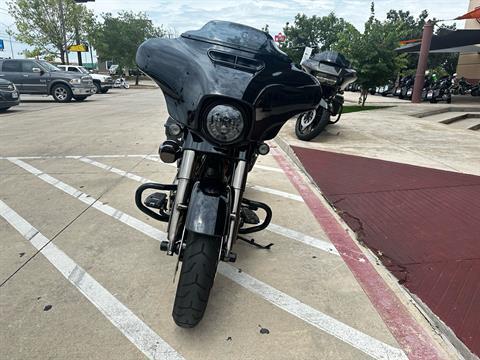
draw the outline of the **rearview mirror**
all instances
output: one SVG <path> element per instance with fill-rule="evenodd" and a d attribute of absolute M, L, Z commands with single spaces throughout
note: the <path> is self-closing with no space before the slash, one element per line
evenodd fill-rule
<path fill-rule="evenodd" d="M 33 73 L 38 73 L 42 74 L 44 73 L 41 69 L 37 67 L 33 67 L 32 70 Z"/>

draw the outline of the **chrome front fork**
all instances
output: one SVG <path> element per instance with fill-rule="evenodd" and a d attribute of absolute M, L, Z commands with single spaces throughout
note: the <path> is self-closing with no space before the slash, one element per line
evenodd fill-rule
<path fill-rule="evenodd" d="M 190 180 L 196 153 L 192 150 L 184 150 L 182 161 L 177 178 L 177 188 L 174 205 L 173 205 L 168 226 L 168 232 L 167 237 L 169 242 L 167 252 L 168 255 L 173 255 L 174 251 L 174 246 L 179 236 L 179 232 L 178 225 L 181 214 L 188 208 L 185 202 L 185 194 Z M 246 161 L 240 160 L 236 165 L 233 177 L 232 186 L 232 209 L 229 217 L 225 257 L 225 259 L 229 259 L 231 251 L 232 245 L 238 233 L 238 229 L 240 222 L 240 210 L 241 202 L 246 182 L 247 165 Z"/>
<path fill-rule="evenodd" d="M 175 242 L 178 240 L 178 225 L 181 213 L 185 211 L 188 207 L 185 204 L 185 194 L 190 180 L 195 157 L 195 152 L 192 150 L 184 150 L 182 160 L 177 178 L 177 188 L 174 205 L 173 205 L 168 226 L 168 233 L 167 237 L 169 242 L 167 251 L 167 255 L 173 255 Z"/>
<path fill-rule="evenodd" d="M 233 242 L 236 238 L 238 231 L 238 227 L 240 223 L 240 209 L 243 193 L 245 189 L 247 166 L 246 161 L 240 160 L 237 164 L 234 173 L 232 187 L 233 191 L 232 208 L 229 219 L 226 248 L 224 259 L 229 259 Z"/>

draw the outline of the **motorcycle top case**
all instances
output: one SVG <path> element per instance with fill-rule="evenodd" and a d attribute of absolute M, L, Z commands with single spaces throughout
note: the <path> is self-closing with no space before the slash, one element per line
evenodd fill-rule
<path fill-rule="evenodd" d="M 222 21 L 210 21 L 199 30 L 185 32 L 178 39 L 156 38 L 147 40 L 138 49 L 136 59 L 138 66 L 159 85 L 165 96 L 169 115 L 175 120 L 187 126 L 194 131 L 201 131 L 202 112 L 212 101 L 221 102 L 232 102 L 241 107 L 247 114 L 247 121 L 251 122 L 246 140 L 265 140 L 273 138 L 286 120 L 299 113 L 313 109 L 317 106 L 321 98 L 321 89 L 317 80 L 294 66 L 290 58 L 277 47 L 271 36 L 264 32 L 241 24 Z"/>
<path fill-rule="evenodd" d="M 310 58 L 303 61 L 301 65 L 311 70 L 320 80 L 322 82 L 332 85 L 340 85 L 345 79 L 356 79 L 356 72 L 350 69 L 350 62 L 340 53 L 332 51 L 327 51 L 316 54 Z"/>

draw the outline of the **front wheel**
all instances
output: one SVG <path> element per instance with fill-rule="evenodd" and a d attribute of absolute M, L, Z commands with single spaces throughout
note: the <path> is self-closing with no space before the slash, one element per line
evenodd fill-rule
<path fill-rule="evenodd" d="M 94 87 L 95 85 L 94 92 L 95 93 L 102 93 L 102 90 L 101 83 L 97 82 L 94 82 Z"/>
<path fill-rule="evenodd" d="M 183 262 L 177 288 L 173 311 L 172 315 L 175 322 L 179 327 L 190 328 L 194 327 L 202 320 L 207 305 L 210 292 L 213 285 L 218 263 L 220 247 L 220 238 L 189 232 L 186 237 L 185 244 L 186 246 L 183 255 Z"/>
<path fill-rule="evenodd" d="M 72 98 L 72 92 L 69 86 L 68 86 L 64 84 L 56 84 L 52 89 L 52 94 L 56 102 L 67 103 L 65 102 L 70 102 Z"/>
<path fill-rule="evenodd" d="M 310 141 L 321 133 L 330 122 L 330 116 L 329 112 L 321 107 L 319 107 L 316 111 L 314 110 L 304 113 L 300 114 L 297 118 L 295 128 L 295 133 L 298 139 L 305 141 Z"/>

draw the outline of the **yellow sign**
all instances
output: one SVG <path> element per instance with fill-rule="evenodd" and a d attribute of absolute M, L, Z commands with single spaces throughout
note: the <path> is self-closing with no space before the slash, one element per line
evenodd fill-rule
<path fill-rule="evenodd" d="M 86 45 L 82 44 L 78 44 L 76 45 L 70 45 L 68 48 L 69 51 L 74 52 L 88 52 L 88 47 Z"/>

